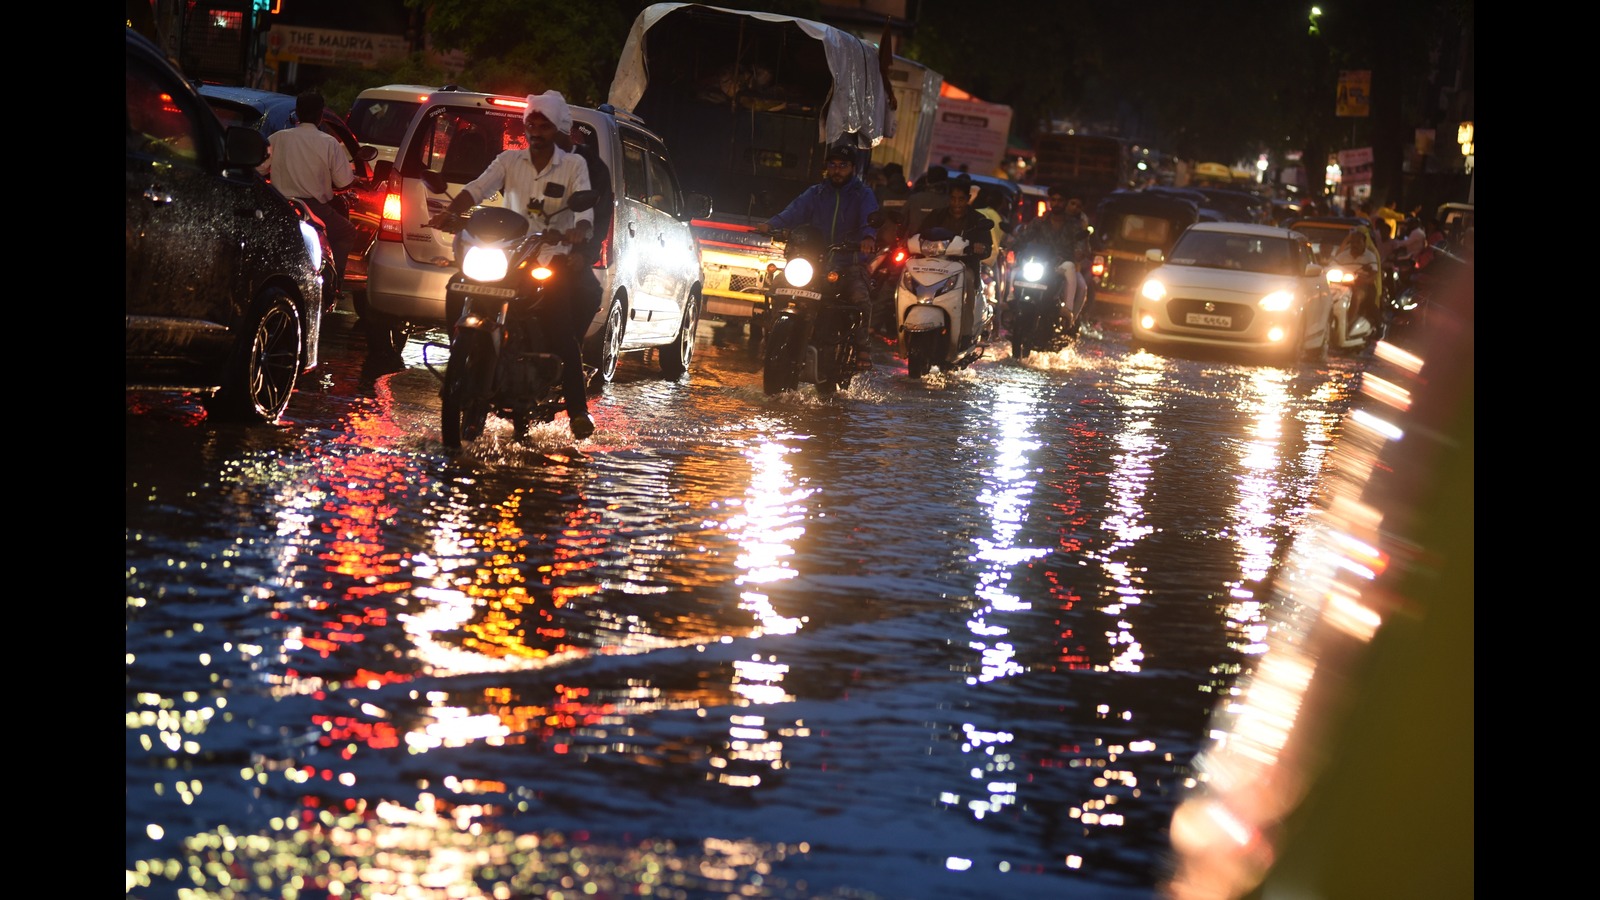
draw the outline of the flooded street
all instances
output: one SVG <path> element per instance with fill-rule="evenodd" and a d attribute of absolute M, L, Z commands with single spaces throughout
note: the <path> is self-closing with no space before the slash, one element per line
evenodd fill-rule
<path fill-rule="evenodd" d="M 625 356 L 615 383 L 589 401 L 598 432 L 574 449 L 563 416 L 521 444 L 498 419 L 479 443 L 453 456 L 440 443 L 435 350 L 412 340 L 403 372 L 363 375 L 364 341 L 343 312 L 324 323 L 323 368 L 298 391 L 279 429 L 207 421 L 196 399 L 129 395 L 126 422 L 126 896 L 142 898 L 884 898 L 1154 897 L 1170 855 L 1168 829 L 1217 703 L 1267 640 L 1266 587 L 1312 510 L 1364 361 L 1350 356 L 1289 368 L 1132 351 L 1124 321 L 1058 355 L 1015 363 L 1000 340 L 971 370 L 914 381 L 881 344 L 875 370 L 827 403 L 809 389 L 769 398 L 747 349 L 705 322 L 689 376 L 666 383 L 646 357 Z"/>

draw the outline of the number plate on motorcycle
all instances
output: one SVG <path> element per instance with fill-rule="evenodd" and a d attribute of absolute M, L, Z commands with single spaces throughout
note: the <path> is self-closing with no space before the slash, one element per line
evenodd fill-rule
<path fill-rule="evenodd" d="M 1227 328 L 1232 326 L 1232 320 L 1230 316 L 1199 313 L 1188 313 L 1185 318 L 1186 324 L 1214 327 Z"/>
<path fill-rule="evenodd" d="M 1041 283 L 1017 280 L 1013 284 L 1014 287 L 1019 288 L 1041 290 L 1045 289 L 1047 285 Z"/>
<path fill-rule="evenodd" d="M 515 297 L 517 292 L 513 289 L 462 281 L 456 281 L 449 284 L 447 290 L 475 296 L 483 296 L 508 299 Z"/>
<path fill-rule="evenodd" d="M 797 288 L 787 287 L 779 287 L 774 289 L 774 293 L 779 296 L 793 297 L 812 300 L 820 300 L 821 296 L 820 292 L 806 290 Z"/>

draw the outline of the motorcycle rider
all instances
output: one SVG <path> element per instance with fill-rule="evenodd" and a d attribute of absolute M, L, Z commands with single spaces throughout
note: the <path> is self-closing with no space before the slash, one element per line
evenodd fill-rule
<path fill-rule="evenodd" d="M 968 336 L 973 334 L 976 305 L 976 295 L 981 282 L 981 263 L 995 245 L 994 221 L 971 206 L 973 191 L 971 179 L 963 175 L 948 180 L 947 185 L 948 202 L 944 208 L 934 210 L 922 219 L 918 233 L 924 233 L 934 228 L 944 228 L 963 236 L 972 242 L 963 260 L 967 268 L 963 298 L 963 313 L 962 334 Z M 972 235 L 984 235 L 975 241 Z"/>
<path fill-rule="evenodd" d="M 551 90 L 527 97 L 525 120 L 528 149 L 507 149 L 496 156 L 480 176 L 464 186 L 450 202 L 450 206 L 427 223 L 438 229 L 450 215 L 463 215 L 480 200 L 503 193 L 504 208 L 526 214 L 534 230 L 556 235 L 555 241 L 571 244 L 575 250 L 560 282 L 561 294 L 541 312 L 563 364 L 563 390 L 572 436 L 580 440 L 591 436 L 595 427 L 587 409 L 586 380 L 583 375 L 580 336 L 599 309 L 600 286 L 579 247 L 589 242 L 593 233 L 593 210 L 575 212 L 566 207 L 566 198 L 591 187 L 588 164 L 577 154 L 564 151 L 556 142 L 574 128 L 569 107 L 561 93 Z M 547 198 L 545 187 L 557 183 L 565 189 L 560 198 Z M 560 208 L 552 214 L 545 211 Z"/>
<path fill-rule="evenodd" d="M 1331 261 L 1341 268 L 1361 270 L 1369 276 L 1355 285 L 1352 296 L 1351 313 L 1367 319 L 1376 328 L 1380 319 L 1377 294 L 1377 274 L 1379 267 L 1378 255 L 1365 230 L 1360 228 L 1352 228 L 1331 256 Z"/>
<path fill-rule="evenodd" d="M 1065 308 L 1073 312 L 1069 333 L 1076 334 L 1080 324 L 1082 310 L 1078 306 L 1080 293 L 1085 298 L 1083 302 L 1086 307 L 1086 286 L 1082 284 L 1077 268 L 1078 257 L 1087 251 L 1087 221 L 1081 210 L 1081 204 L 1065 187 L 1055 186 L 1047 190 L 1047 214 L 1029 222 L 1020 229 L 1016 239 L 1017 246 L 1041 244 L 1050 248 L 1054 269 L 1061 278 L 1060 287 Z"/>
<path fill-rule="evenodd" d="M 873 227 L 868 223 L 868 216 L 878 209 L 877 199 L 870 188 L 855 175 L 857 150 L 849 144 L 841 143 L 830 148 L 825 157 L 826 167 L 823 180 L 805 190 L 782 211 L 755 228 L 765 235 L 776 229 L 790 229 L 807 223 L 826 233 L 829 244 L 851 242 L 859 245 L 859 253 L 854 254 L 840 267 L 840 296 L 860 310 L 861 314 L 850 338 L 857 351 L 857 366 L 861 369 L 871 369 L 869 328 L 871 311 L 864 259 L 874 253 L 876 246 Z"/>
<path fill-rule="evenodd" d="M 269 156 L 258 168 L 282 194 L 304 201 L 324 224 L 338 281 L 334 293 L 341 291 L 349 256 L 359 243 L 359 232 L 346 215 L 335 210 L 331 205 L 335 192 L 349 187 L 355 180 L 354 168 L 347 152 L 338 139 L 320 130 L 326 100 L 320 92 L 309 89 L 296 96 L 297 125 L 273 133 L 269 138 Z"/>

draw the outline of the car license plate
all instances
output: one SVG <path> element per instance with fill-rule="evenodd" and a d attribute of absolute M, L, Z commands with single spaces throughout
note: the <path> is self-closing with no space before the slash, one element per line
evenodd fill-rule
<path fill-rule="evenodd" d="M 779 296 L 793 297 L 802 299 L 817 300 L 821 300 L 821 294 L 819 292 L 787 287 L 780 287 L 775 289 L 774 293 Z"/>
<path fill-rule="evenodd" d="M 468 295 L 493 297 L 503 299 L 515 298 L 517 292 L 513 289 L 462 281 L 456 281 L 449 284 L 447 290 Z"/>
<path fill-rule="evenodd" d="M 1231 327 L 1232 321 L 1230 316 L 1200 313 L 1188 313 L 1185 318 L 1186 324 L 1213 327 L 1226 328 Z"/>

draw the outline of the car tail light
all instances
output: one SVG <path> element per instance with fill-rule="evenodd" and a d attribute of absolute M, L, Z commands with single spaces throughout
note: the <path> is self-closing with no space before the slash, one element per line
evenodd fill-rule
<path fill-rule="evenodd" d="M 386 241 L 403 241 L 402 216 L 402 207 L 400 190 L 401 184 L 398 176 L 393 176 L 388 182 L 383 198 L 378 239 Z"/>

